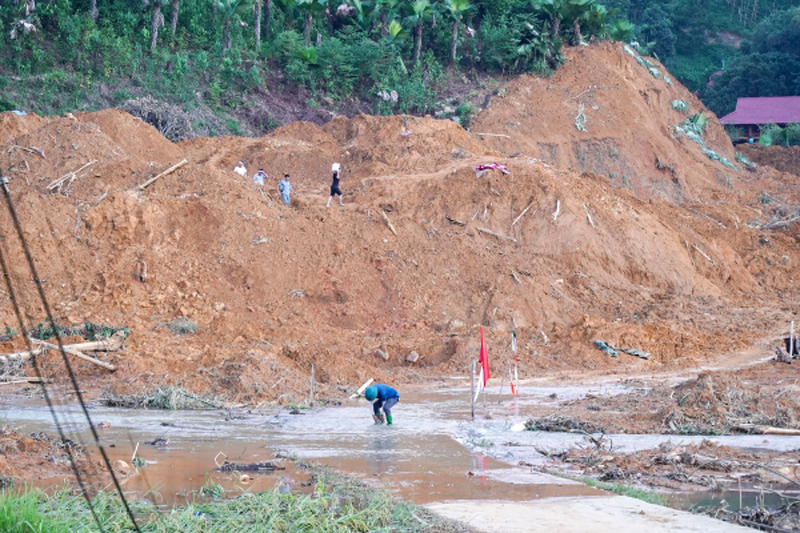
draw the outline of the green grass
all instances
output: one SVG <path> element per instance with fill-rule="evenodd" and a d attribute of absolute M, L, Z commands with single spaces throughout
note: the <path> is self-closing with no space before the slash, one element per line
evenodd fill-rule
<path fill-rule="evenodd" d="M 374 531 L 416 532 L 421 531 L 454 532 L 466 529 L 443 520 L 425 510 L 392 498 L 385 490 L 372 488 L 324 469 L 316 468 L 312 477 L 315 483 L 309 494 L 281 491 L 278 487 L 262 493 L 245 493 L 232 500 L 212 500 L 199 494 L 190 505 L 164 511 L 149 503 L 131 502 L 132 509 L 142 533 L 196 533 L 263 532 L 269 531 L 351 533 Z M 87 533 L 96 531 L 97 527 L 85 501 L 65 488 L 50 497 L 38 490 L 0 491 L 0 531 L 14 533 L 52 532 Z M 130 532 L 132 527 L 120 501 L 111 493 L 101 492 L 91 502 L 106 531 Z"/>
<path fill-rule="evenodd" d="M 641 500 L 649 503 L 663 506 L 667 505 L 664 496 L 655 492 L 639 488 L 618 484 L 602 482 L 592 478 L 582 477 L 578 479 L 587 485 L 611 492 L 617 494 L 626 496 Z"/>

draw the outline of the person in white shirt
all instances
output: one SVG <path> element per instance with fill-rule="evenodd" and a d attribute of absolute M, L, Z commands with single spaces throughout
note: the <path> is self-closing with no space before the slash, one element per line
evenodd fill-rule
<path fill-rule="evenodd" d="M 239 175 L 243 177 L 246 176 L 247 172 L 246 168 L 243 162 L 239 161 L 237 165 L 234 169 L 234 172 Z"/>

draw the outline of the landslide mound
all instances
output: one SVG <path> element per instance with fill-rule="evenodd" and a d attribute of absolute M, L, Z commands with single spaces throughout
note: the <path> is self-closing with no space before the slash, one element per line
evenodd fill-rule
<path fill-rule="evenodd" d="M 522 374 L 592 369 L 624 373 L 690 366 L 748 348 L 782 330 L 797 292 L 799 256 L 794 232 L 761 230 L 771 213 L 755 190 L 768 190 L 788 205 L 797 204 L 798 178 L 776 178 L 768 172 L 748 173 L 733 190 L 705 182 L 717 163 L 687 156 L 679 161 L 698 165 L 698 178 L 680 175 L 678 181 L 703 192 L 705 202 L 675 201 L 678 189 L 644 181 L 628 190 L 601 174 L 558 168 L 535 157 L 500 157 L 510 141 L 538 146 L 536 134 L 519 133 L 519 140 L 471 135 L 452 122 L 410 117 L 341 117 L 322 127 L 308 123 L 292 123 L 262 138 L 199 138 L 172 144 L 146 125 L 117 110 L 48 119 L 4 143 L 0 158 L 41 280 L 58 320 L 66 324 L 88 322 L 132 329 L 125 352 L 104 356 L 120 368 L 112 377 L 81 365 L 82 375 L 121 394 L 169 384 L 250 403 L 266 401 L 297 402 L 305 398 L 311 363 L 315 365 L 320 397 L 336 400 L 370 377 L 400 385 L 436 373 L 464 373 L 477 350 L 476 331 L 485 326 L 497 375 L 512 328 L 518 333 Z M 34 323 L 46 318 L 14 234 L 5 231 L 1 242 L 20 303 Z M 666 134 L 653 140 L 619 123 L 608 136 L 691 154 L 692 147 Z M 331 162 L 342 162 L 346 206 L 326 208 Z M 274 188 L 282 174 L 291 173 L 298 195 L 290 209 L 275 200 Z M 271 176 L 263 188 L 231 171 L 240 158 L 252 173 L 261 166 Z M 623 353 L 615 358 L 595 348 L 594 340 L 649 354 L 648 360 Z M 598 54 L 596 61 L 627 61 L 625 54 L 606 45 L 575 53 Z M 510 175 L 494 171 L 476 179 L 474 166 L 494 161 L 508 166 Z M 574 74 L 561 94 L 578 95 L 592 83 Z M 535 112 L 547 117 L 576 104 L 572 96 Z M 631 107 L 649 105 L 655 92 L 629 93 Z M 0 326 L 18 328 L 11 306 L 1 306 Z M 185 158 L 189 162 L 140 190 L 139 185 Z M 47 185 L 94 160 L 59 189 Z M 175 321 L 197 325 L 195 333 L 175 332 Z M 9 215 L 1 209 L 0 227 L 11 228 Z M 566 147 L 576 141 L 554 126 Z M 422 357 L 417 364 L 405 362 L 412 349 Z M 11 145 L 40 148 L 42 152 L 11 149 Z"/>
<path fill-rule="evenodd" d="M 773 146 L 767 147 L 756 144 L 752 145 L 746 144 L 742 144 L 737 147 L 737 151 L 741 153 L 754 162 L 760 165 L 767 165 L 779 171 L 793 174 L 800 177 L 800 146 L 792 146 L 788 147 L 780 146 Z"/>
<path fill-rule="evenodd" d="M 703 139 L 708 148 L 735 163 L 733 147 L 718 120 L 699 100 L 671 76 L 657 61 L 647 58 L 653 67 L 641 64 L 619 43 L 602 43 L 597 45 L 568 48 L 565 52 L 566 63 L 549 78 L 522 76 L 511 82 L 492 99 L 490 106 L 473 119 L 471 131 L 496 135 L 481 137 L 486 144 L 504 153 L 539 159 L 549 164 L 582 172 L 587 171 L 603 176 L 613 186 L 630 188 L 640 197 L 663 199 L 675 202 L 712 200 L 726 195 L 733 182 L 740 184 L 743 177 L 740 172 L 708 157 L 697 144 L 676 128 L 691 114 L 703 111 L 709 120 Z M 673 109 L 671 101 L 684 101 L 688 107 L 686 113 Z"/>

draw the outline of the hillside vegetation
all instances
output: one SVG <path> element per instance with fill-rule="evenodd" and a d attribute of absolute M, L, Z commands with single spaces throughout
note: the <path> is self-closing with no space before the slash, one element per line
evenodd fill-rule
<path fill-rule="evenodd" d="M 0 110 L 20 109 L 46 115 L 119 106 L 151 123 L 173 140 L 200 135 L 240 134 L 258 135 L 297 119 L 322 124 L 338 114 L 437 114 L 457 119 L 465 126 L 505 75 L 526 72 L 547 74 L 563 63 L 562 48 L 604 37 L 637 42 L 640 52 L 657 56 L 691 91 L 704 87 L 709 76 L 737 53 L 736 45 L 756 27 L 752 42 L 708 92 L 709 107 L 718 113 L 728 111 L 742 92 L 765 94 L 797 94 L 796 27 L 783 10 L 800 4 L 800 0 L 710 0 L 702 3 L 683 0 L 608 0 L 603 4 L 590 0 L 348 0 L 340 3 L 324 0 L 79 0 L 12 0 L 0 6 Z M 748 75 L 758 65 L 759 75 Z M 773 75 L 781 67 L 786 75 Z"/>

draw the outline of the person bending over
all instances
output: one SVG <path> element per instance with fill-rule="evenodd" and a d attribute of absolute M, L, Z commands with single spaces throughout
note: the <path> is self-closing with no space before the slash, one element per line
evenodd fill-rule
<path fill-rule="evenodd" d="M 367 388 L 364 393 L 365 397 L 368 401 L 373 402 L 373 418 L 376 424 L 383 424 L 385 421 L 387 425 L 391 425 L 393 421 L 391 409 L 400 399 L 399 393 L 393 388 L 384 384 L 376 384 Z M 380 412 L 382 407 L 383 413 Z"/>

